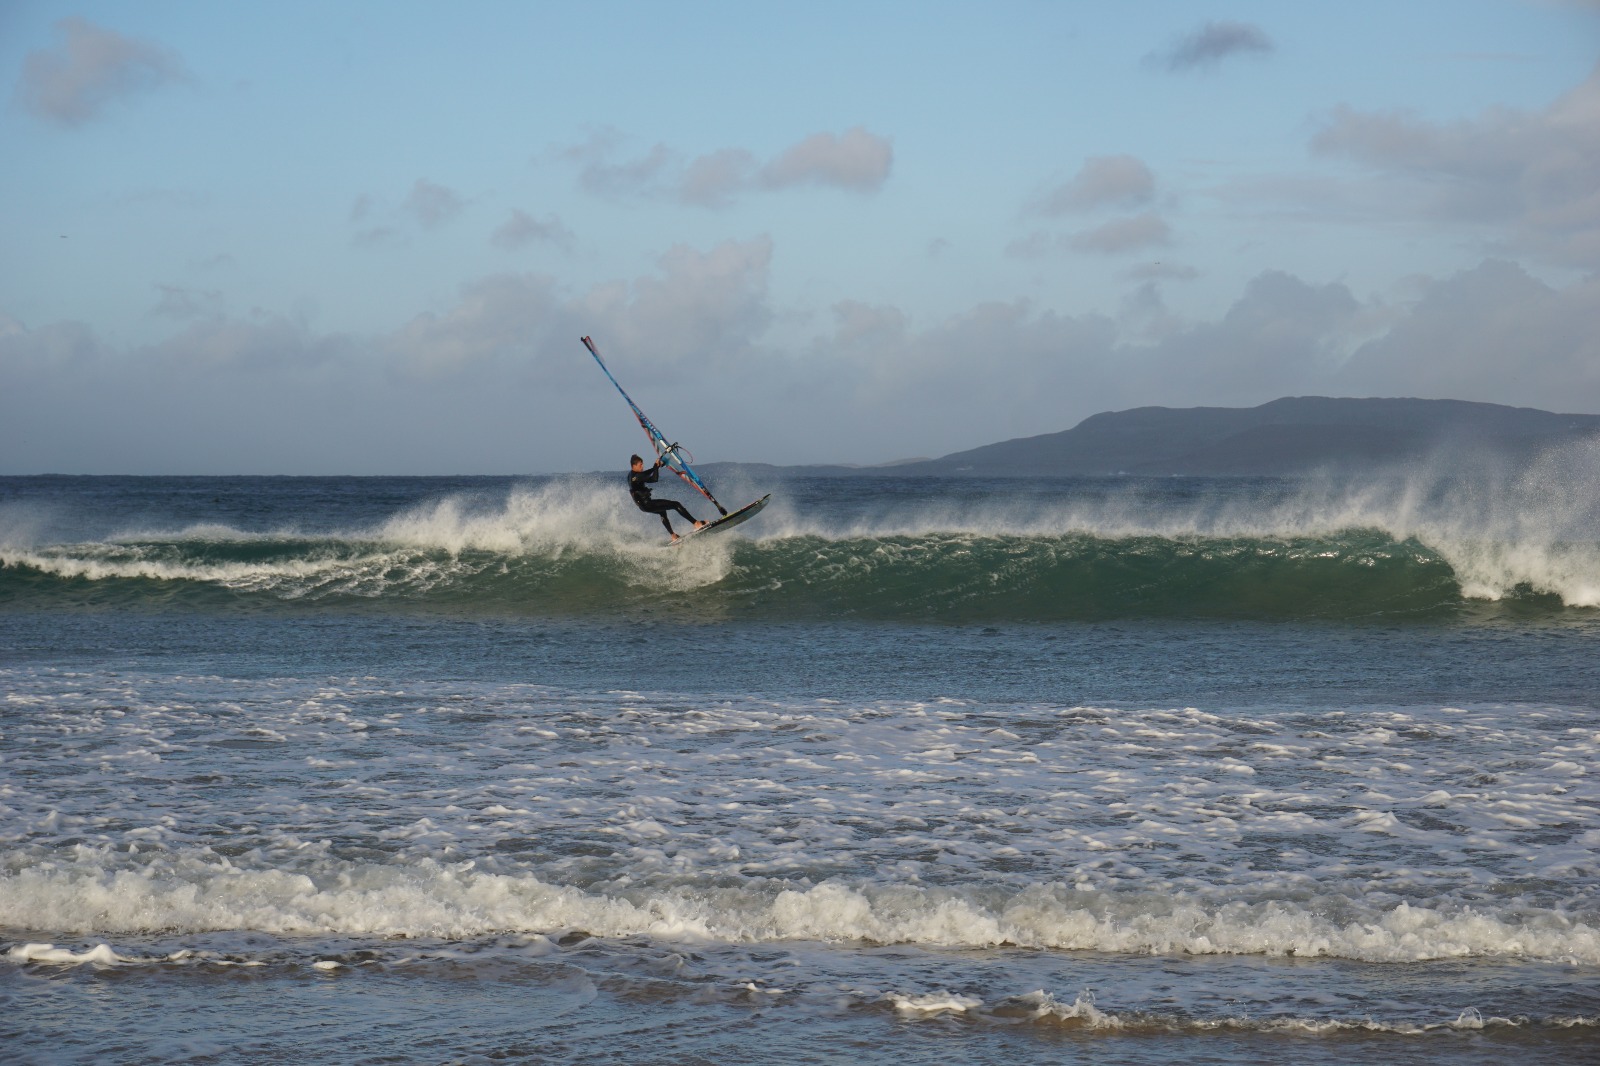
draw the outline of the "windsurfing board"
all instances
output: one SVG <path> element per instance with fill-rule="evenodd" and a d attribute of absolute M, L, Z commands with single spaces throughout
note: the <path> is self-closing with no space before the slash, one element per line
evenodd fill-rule
<path fill-rule="evenodd" d="M 692 538 L 732 528 L 752 518 L 764 508 L 770 499 L 770 493 L 759 499 L 706 524 L 701 528 L 681 535 L 678 540 L 671 542 L 674 546 Z"/>

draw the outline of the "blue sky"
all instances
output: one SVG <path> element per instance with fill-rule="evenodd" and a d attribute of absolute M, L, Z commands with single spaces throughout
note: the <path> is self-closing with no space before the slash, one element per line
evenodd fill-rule
<path fill-rule="evenodd" d="M 1422 395 L 1600 412 L 1600 2 L 1513 0 L 1319 4 L 1083 3 L 38 3 L 0 5 L 0 472 L 527 473 L 614 467 L 644 440 L 577 340 L 590 333 L 643 408 L 704 460 L 881 462 L 1062 429 L 1097 411 L 1138 406 L 1252 405 L 1283 395 Z"/>

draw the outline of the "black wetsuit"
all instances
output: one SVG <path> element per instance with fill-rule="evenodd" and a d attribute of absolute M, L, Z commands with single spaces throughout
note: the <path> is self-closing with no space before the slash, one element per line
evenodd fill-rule
<path fill-rule="evenodd" d="M 649 485 L 659 480 L 660 462 L 653 466 L 639 471 L 628 471 L 628 489 L 633 500 L 640 510 L 659 515 L 669 535 L 676 535 L 668 518 L 668 512 L 676 511 L 692 524 L 697 521 L 679 502 L 672 500 L 653 500 Z"/>

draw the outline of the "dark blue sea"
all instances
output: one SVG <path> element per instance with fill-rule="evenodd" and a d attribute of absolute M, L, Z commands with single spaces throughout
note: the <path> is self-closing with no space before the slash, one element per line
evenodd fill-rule
<path fill-rule="evenodd" d="M 712 485 L 730 508 L 771 491 L 772 506 L 742 528 L 668 547 L 658 521 L 633 509 L 616 475 L 515 478 L 0 477 L 0 1059 L 32 1063 L 1393 1063 L 1594 1063 L 1600 1025 L 1600 446 L 1573 446 L 1518 471 L 1393 470 L 1360 478 L 943 480 L 884 476 L 809 478 L 724 470 Z"/>

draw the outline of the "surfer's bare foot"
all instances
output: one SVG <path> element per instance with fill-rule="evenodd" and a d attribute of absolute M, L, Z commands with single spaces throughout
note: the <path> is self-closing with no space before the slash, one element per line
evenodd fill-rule
<path fill-rule="evenodd" d="M 705 528 L 706 522 L 697 520 L 694 525 L 695 530 L 699 530 Z"/>
<path fill-rule="evenodd" d="M 671 543 L 676 543 L 681 539 L 678 534 L 673 533 L 671 536 Z"/>

